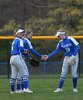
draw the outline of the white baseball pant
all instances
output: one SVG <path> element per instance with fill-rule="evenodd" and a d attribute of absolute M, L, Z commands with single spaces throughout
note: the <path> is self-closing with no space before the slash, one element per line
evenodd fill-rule
<path fill-rule="evenodd" d="M 76 58 L 76 62 L 73 66 L 69 66 L 69 62 L 68 61 L 70 57 L 66 56 L 65 57 L 63 63 L 61 75 L 61 77 L 64 77 L 65 78 L 68 71 L 69 67 L 71 67 L 71 72 L 72 78 L 76 78 L 77 76 L 77 71 L 79 58 L 77 53 Z"/>
<path fill-rule="evenodd" d="M 11 78 L 16 79 L 17 77 L 18 76 L 18 78 L 22 78 L 24 75 L 29 76 L 29 73 L 25 62 L 22 56 L 20 55 L 12 55 L 10 59 L 11 69 Z M 18 75 L 18 74 L 19 74 L 20 75 Z"/>

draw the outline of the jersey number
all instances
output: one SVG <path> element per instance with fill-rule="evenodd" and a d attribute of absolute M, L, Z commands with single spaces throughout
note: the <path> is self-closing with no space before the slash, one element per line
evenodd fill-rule
<path fill-rule="evenodd" d="M 66 48 L 66 51 L 69 52 L 70 52 L 70 48 Z"/>

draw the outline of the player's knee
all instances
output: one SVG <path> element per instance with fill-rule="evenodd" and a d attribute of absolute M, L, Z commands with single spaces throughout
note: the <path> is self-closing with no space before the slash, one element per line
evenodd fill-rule
<path fill-rule="evenodd" d="M 12 78 L 10 80 L 10 84 L 14 85 L 16 81 L 16 79 Z"/>
<path fill-rule="evenodd" d="M 22 78 L 17 78 L 16 81 L 17 84 L 21 84 L 22 82 Z"/>
<path fill-rule="evenodd" d="M 66 73 L 61 73 L 61 77 L 66 78 Z"/>
<path fill-rule="evenodd" d="M 77 76 L 77 74 L 72 74 L 72 78 L 76 78 Z"/>
<path fill-rule="evenodd" d="M 26 75 L 23 76 L 23 81 L 28 81 L 28 76 Z"/>
<path fill-rule="evenodd" d="M 13 74 L 12 73 L 11 78 L 16 79 L 17 78 L 17 74 Z"/>
<path fill-rule="evenodd" d="M 27 71 L 24 75 L 28 77 L 29 77 L 29 72 Z"/>

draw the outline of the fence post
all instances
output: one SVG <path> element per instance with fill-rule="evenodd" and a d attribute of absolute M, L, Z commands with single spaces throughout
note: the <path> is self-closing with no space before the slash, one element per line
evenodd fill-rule
<path fill-rule="evenodd" d="M 80 60 L 81 62 L 80 57 L 80 50 L 79 53 L 79 61 L 78 65 L 79 73 L 79 79 L 81 77 L 80 72 Z M 80 44 L 79 38 L 78 40 L 79 44 Z"/>
<path fill-rule="evenodd" d="M 7 40 L 7 78 L 9 78 L 9 71 L 10 61 L 9 58 L 10 60 L 9 53 L 9 40 Z"/>

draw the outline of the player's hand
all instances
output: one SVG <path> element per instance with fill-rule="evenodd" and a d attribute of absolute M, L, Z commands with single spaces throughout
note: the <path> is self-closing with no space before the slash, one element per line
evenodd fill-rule
<path fill-rule="evenodd" d="M 24 52 L 25 54 L 29 54 L 30 52 L 28 49 L 24 49 Z"/>
<path fill-rule="evenodd" d="M 45 60 L 44 57 L 44 55 L 42 55 L 41 60 Z"/>
<path fill-rule="evenodd" d="M 76 63 L 76 57 L 72 55 L 69 59 L 68 61 L 71 67 L 72 66 Z"/>
<path fill-rule="evenodd" d="M 48 59 L 48 55 L 42 55 L 41 60 L 46 61 Z"/>

